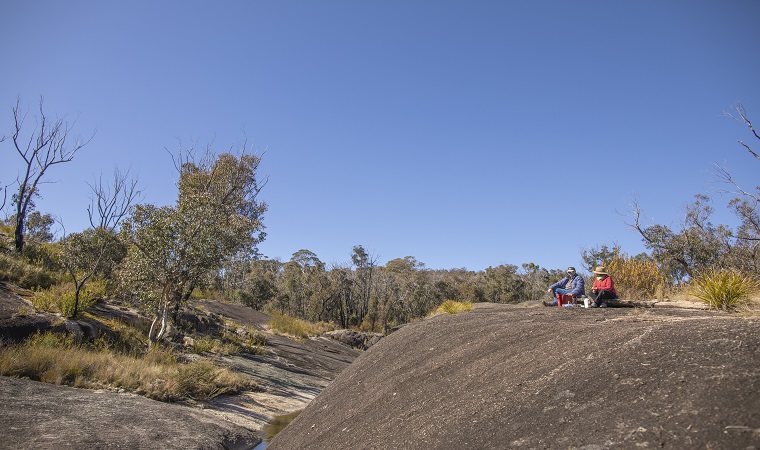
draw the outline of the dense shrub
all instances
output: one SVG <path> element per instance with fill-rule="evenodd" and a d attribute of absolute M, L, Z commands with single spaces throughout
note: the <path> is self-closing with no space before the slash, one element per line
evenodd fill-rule
<path fill-rule="evenodd" d="M 624 253 L 616 251 L 611 260 L 605 262 L 608 271 L 614 282 L 619 297 L 624 298 L 631 298 L 648 299 L 655 298 L 659 291 L 661 293 L 666 280 L 654 260 L 641 257 L 631 257 Z"/>
<path fill-rule="evenodd" d="M 59 313 L 67 318 L 74 312 L 75 294 L 73 283 L 63 283 L 52 286 L 48 289 L 37 291 L 32 300 L 34 307 L 40 310 Z M 84 311 L 91 306 L 96 303 L 99 298 L 103 298 L 106 292 L 106 283 L 103 281 L 95 281 L 88 284 L 80 291 L 79 304 L 79 310 Z"/>

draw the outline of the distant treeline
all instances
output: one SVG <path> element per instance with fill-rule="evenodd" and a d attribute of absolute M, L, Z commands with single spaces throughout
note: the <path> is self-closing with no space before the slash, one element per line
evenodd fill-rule
<path fill-rule="evenodd" d="M 342 327 L 359 327 L 366 330 L 385 331 L 395 326 L 423 317 L 446 300 L 481 302 L 513 303 L 547 297 L 546 287 L 565 275 L 561 270 L 548 270 L 531 263 L 520 266 L 504 265 L 488 268 L 484 271 L 472 271 L 464 269 L 430 270 L 412 256 L 390 260 L 382 266 L 360 246 L 354 246 L 350 263 L 328 267 L 310 250 L 299 250 L 286 262 L 268 259 L 230 262 L 214 284 L 226 296 L 256 309 L 274 311 L 315 322 L 321 321 L 338 323 Z"/>

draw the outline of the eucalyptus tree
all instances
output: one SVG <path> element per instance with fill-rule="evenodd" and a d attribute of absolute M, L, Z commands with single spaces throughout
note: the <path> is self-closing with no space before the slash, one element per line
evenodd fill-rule
<path fill-rule="evenodd" d="M 313 297 L 321 295 L 319 290 L 323 288 L 324 284 L 319 278 L 324 275 L 325 265 L 316 254 L 309 250 L 302 249 L 292 254 L 291 260 L 285 263 L 283 272 L 284 290 L 289 300 L 288 310 L 291 315 L 302 318 L 307 318 L 307 311 L 311 302 Z"/>
<path fill-rule="evenodd" d="M 70 318 L 76 318 L 80 310 L 81 293 L 88 282 L 99 272 L 110 272 L 111 268 L 124 256 L 124 248 L 115 237 L 113 230 L 108 230 L 104 228 L 90 228 L 82 232 L 69 234 L 62 239 L 59 254 L 59 261 L 74 285 L 74 304 Z"/>
<path fill-rule="evenodd" d="M 284 265 L 278 259 L 255 259 L 248 262 L 245 269 L 239 275 L 235 269 L 230 277 L 225 272 L 225 292 L 230 293 L 231 297 L 247 306 L 260 310 L 277 298 L 280 293 L 278 283 Z M 239 281 L 232 280 L 239 279 Z"/>
<path fill-rule="evenodd" d="M 372 279 L 377 263 L 378 257 L 374 255 L 370 255 L 361 245 L 353 246 L 352 255 L 352 262 L 356 267 L 356 285 L 357 293 L 354 297 L 359 300 L 357 310 L 359 323 L 363 322 L 365 317 L 368 313 L 371 293 Z"/>
<path fill-rule="evenodd" d="M 238 155 L 224 153 L 214 159 L 210 147 L 197 163 L 192 151 L 181 152 L 175 166 L 179 173 L 178 196 L 174 206 L 137 205 L 122 227 L 121 235 L 129 248 L 119 276 L 124 286 L 137 296 L 144 308 L 154 314 L 148 337 L 152 343 L 166 335 L 168 313 L 173 306 L 178 307 L 203 280 L 208 273 L 219 271 L 226 260 L 244 249 L 253 248 L 265 238 L 262 220 L 267 205 L 257 198 L 263 185 L 256 180 L 260 157 L 246 152 L 244 145 Z"/>
<path fill-rule="evenodd" d="M 349 266 L 345 265 L 334 264 L 328 273 L 332 294 L 334 296 L 332 306 L 337 309 L 333 313 L 343 329 L 349 327 L 352 314 L 352 288 L 354 281 L 354 275 Z"/>
<path fill-rule="evenodd" d="M 125 246 L 117 239 L 117 231 L 121 222 L 127 215 L 139 194 L 136 178 L 128 179 L 128 173 L 122 174 L 117 168 L 111 185 L 104 183 L 101 177 L 98 183 L 90 185 L 93 194 L 92 205 L 87 209 L 92 227 L 80 233 L 74 233 L 64 236 L 61 242 L 58 258 L 74 285 L 75 295 L 71 317 L 75 319 L 79 311 L 81 292 L 89 281 L 98 273 L 105 277 L 110 277 L 114 267 L 124 258 L 126 251 Z M 34 217 L 32 213 L 29 217 L 30 229 Z"/>
<path fill-rule="evenodd" d="M 509 264 L 494 267 L 489 267 L 485 270 L 483 290 L 485 301 L 497 303 L 516 303 L 520 301 L 523 295 L 525 281 L 520 278 L 517 272 L 517 266 Z"/>

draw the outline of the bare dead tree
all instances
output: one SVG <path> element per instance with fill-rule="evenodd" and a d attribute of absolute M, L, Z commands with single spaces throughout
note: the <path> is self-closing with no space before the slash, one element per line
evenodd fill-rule
<path fill-rule="evenodd" d="M 0 202 L 0 211 L 2 211 L 5 207 L 7 199 L 7 190 L 8 186 L 3 186 L 2 189 L 3 192 L 2 197 L 2 202 Z"/>
<path fill-rule="evenodd" d="M 734 111 L 738 114 L 738 117 L 734 116 L 733 114 L 728 112 L 724 112 L 724 115 L 740 122 L 747 126 L 756 138 L 760 141 L 760 136 L 747 116 L 745 106 L 740 102 L 736 102 L 733 106 Z M 750 146 L 739 139 L 738 142 L 753 156 L 760 161 L 760 154 L 756 153 Z"/>
<path fill-rule="evenodd" d="M 760 202 L 760 186 L 756 187 L 754 192 L 744 189 L 725 167 L 716 165 L 718 179 L 724 183 L 733 186 L 733 191 L 724 191 L 737 196 L 730 204 L 742 221 L 745 233 L 737 233 L 736 238 L 747 241 L 752 241 L 756 242 L 760 241 L 760 218 L 757 213 Z M 724 112 L 724 115 L 741 123 L 747 127 L 756 139 L 760 140 L 760 136 L 747 115 L 744 105 L 740 102 L 737 102 L 731 107 L 736 113 Z M 736 141 L 749 152 L 755 159 L 760 160 L 760 155 L 741 139 Z"/>
<path fill-rule="evenodd" d="M 18 154 L 24 162 L 22 172 L 17 179 L 18 190 L 13 197 L 13 203 L 15 207 L 15 220 L 14 241 L 16 253 L 22 253 L 24 244 L 24 230 L 26 218 L 29 208 L 33 206 L 33 199 L 37 195 L 44 176 L 51 167 L 71 161 L 79 150 L 90 142 L 94 135 L 84 141 L 77 137 L 72 143 L 69 135 L 73 127 L 62 119 L 49 120 L 44 111 L 44 100 L 41 96 L 39 104 L 39 117 L 36 117 L 36 124 L 25 138 L 22 134 L 27 114 L 21 112 L 20 97 L 12 109 L 14 120 L 14 128 L 11 138 Z"/>
<path fill-rule="evenodd" d="M 140 196 L 141 192 L 138 188 L 136 178 L 129 178 L 129 171 L 123 173 L 116 167 L 110 184 L 106 184 L 101 174 L 96 184 L 88 184 L 92 192 L 91 203 L 87 209 L 90 223 L 93 228 L 99 228 L 109 231 L 116 230 L 122 220 L 129 213 L 130 209 Z"/>
<path fill-rule="evenodd" d="M 4 209 L 6 204 L 7 198 L 7 187 L 9 186 L 3 186 L 3 194 L 2 203 L 0 203 L 0 211 Z M 4 142 L 5 141 L 7 137 L 5 136 L 0 136 L 0 143 Z"/>

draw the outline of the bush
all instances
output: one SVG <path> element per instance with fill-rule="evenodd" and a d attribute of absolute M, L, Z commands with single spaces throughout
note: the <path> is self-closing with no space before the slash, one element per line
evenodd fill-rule
<path fill-rule="evenodd" d="M 439 314 L 443 313 L 450 314 L 455 314 L 470 311 L 474 308 L 472 302 L 460 302 L 452 300 L 447 300 L 434 310 L 433 314 Z"/>
<path fill-rule="evenodd" d="M 274 312 L 269 324 L 273 331 L 293 336 L 302 339 L 307 339 L 311 336 L 318 336 L 328 331 L 331 331 L 337 328 L 332 324 L 323 322 L 313 323 L 300 319 L 291 317 L 278 312 Z"/>
<path fill-rule="evenodd" d="M 222 394 L 235 392 L 244 389 L 248 384 L 243 376 L 227 370 L 222 370 L 207 361 L 201 361 L 179 366 L 174 381 L 170 385 L 170 397 L 175 398 L 190 398 L 196 400 L 208 400 Z"/>
<path fill-rule="evenodd" d="M 650 299 L 655 298 L 658 293 L 662 293 L 662 289 L 666 282 L 665 278 L 654 260 L 648 259 L 630 257 L 627 254 L 616 251 L 615 255 L 611 260 L 606 262 L 607 269 L 614 281 L 616 290 L 620 298 L 631 298 Z"/>
<path fill-rule="evenodd" d="M 0 253 L 0 280 L 10 282 L 26 289 L 43 289 L 48 288 L 55 283 L 54 277 L 47 271 L 39 267 L 34 266 L 24 259 L 14 255 Z"/>
<path fill-rule="evenodd" d="M 713 309 L 730 310 L 741 304 L 747 304 L 749 301 L 749 296 L 758 290 L 758 282 L 750 276 L 734 271 L 710 269 L 693 278 L 691 282 L 691 293 L 705 302 Z"/>
<path fill-rule="evenodd" d="M 218 350 L 219 346 L 219 342 L 211 337 L 209 336 L 203 336 L 193 340 L 193 343 L 189 350 L 195 353 L 199 354 L 213 351 Z"/>
<path fill-rule="evenodd" d="M 147 337 L 147 329 L 139 329 L 133 325 L 125 323 L 118 319 L 113 319 L 100 317 L 95 319 L 109 328 L 112 332 L 102 335 L 93 341 L 92 345 L 94 349 L 114 352 L 127 355 L 136 356 L 143 354 L 148 346 Z"/>
<path fill-rule="evenodd" d="M 32 302 L 33 306 L 38 309 L 49 312 L 56 312 L 66 317 L 70 317 L 74 310 L 75 296 L 75 289 L 73 283 L 64 283 L 55 285 L 48 289 L 35 292 Z M 84 311 L 91 306 L 96 303 L 98 298 L 102 298 L 105 292 L 105 282 L 93 282 L 85 286 L 80 292 L 78 311 Z"/>

